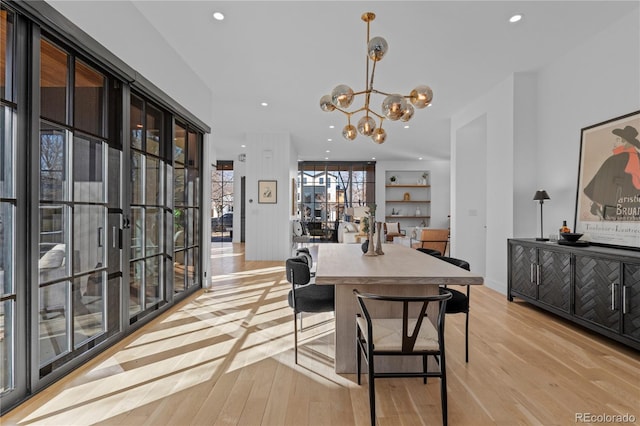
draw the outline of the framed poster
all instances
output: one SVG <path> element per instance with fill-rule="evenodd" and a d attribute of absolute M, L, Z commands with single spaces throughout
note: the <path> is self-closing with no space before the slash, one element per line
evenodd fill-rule
<path fill-rule="evenodd" d="M 578 186 L 575 221 L 575 232 L 584 234 L 584 239 L 594 244 L 635 249 L 640 251 L 640 142 L 638 135 L 640 128 L 640 110 L 633 113 L 582 129 L 581 138 Z"/>
<path fill-rule="evenodd" d="M 277 180 L 259 180 L 258 185 L 258 203 L 273 204 L 277 203 Z"/>

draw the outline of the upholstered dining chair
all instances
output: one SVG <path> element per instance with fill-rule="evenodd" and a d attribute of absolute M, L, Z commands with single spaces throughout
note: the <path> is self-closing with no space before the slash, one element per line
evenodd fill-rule
<path fill-rule="evenodd" d="M 298 364 L 298 318 L 300 318 L 300 331 L 302 331 L 302 312 L 310 313 L 331 312 L 335 312 L 335 291 L 333 285 L 317 285 L 311 282 L 311 276 L 309 267 L 306 256 L 298 256 L 286 260 L 286 277 L 292 287 L 288 294 L 288 303 L 294 312 L 294 359 L 296 364 Z"/>
<path fill-rule="evenodd" d="M 420 248 L 427 248 L 436 250 L 440 251 L 443 255 L 446 253 L 449 237 L 449 229 L 422 229 L 420 234 L 419 245 Z"/>
<path fill-rule="evenodd" d="M 432 249 L 426 248 L 417 248 L 416 250 L 429 255 L 436 256 L 442 256 L 442 254 L 440 251 Z"/>
<path fill-rule="evenodd" d="M 354 289 L 358 304 L 359 310 L 356 316 L 357 382 L 361 385 L 361 363 L 363 356 L 368 366 L 369 395 L 371 424 L 376 425 L 375 378 L 406 377 L 422 377 L 425 384 L 428 377 L 438 377 L 441 381 L 441 404 L 443 425 L 447 425 L 447 402 L 446 369 L 444 335 L 444 324 L 446 305 L 452 295 L 445 290 L 443 294 L 428 296 L 391 296 L 362 293 Z M 375 356 L 415 356 L 422 357 L 422 371 L 402 372 L 375 372 Z M 367 305 L 376 303 L 397 304 L 403 315 L 399 318 L 372 318 Z M 435 325 L 428 316 L 429 304 L 437 304 Z M 438 367 L 437 371 L 428 371 L 427 360 L 430 355 L 434 357 Z"/>
<path fill-rule="evenodd" d="M 466 317 L 465 324 L 465 362 L 468 363 L 469 357 L 468 343 L 469 333 L 469 322 L 470 290 L 471 286 L 467 285 L 466 288 L 466 295 L 458 290 L 444 287 L 453 295 L 451 299 L 448 303 L 446 313 L 449 314 L 465 313 Z M 470 270 L 470 264 L 465 260 L 444 256 L 436 256 L 435 257 L 442 260 L 467 270 Z"/>

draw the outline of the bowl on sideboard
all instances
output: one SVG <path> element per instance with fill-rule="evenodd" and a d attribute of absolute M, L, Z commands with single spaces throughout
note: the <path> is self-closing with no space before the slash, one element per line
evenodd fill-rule
<path fill-rule="evenodd" d="M 561 237 L 565 240 L 572 242 L 575 242 L 579 240 L 583 235 L 582 233 L 560 233 Z"/>

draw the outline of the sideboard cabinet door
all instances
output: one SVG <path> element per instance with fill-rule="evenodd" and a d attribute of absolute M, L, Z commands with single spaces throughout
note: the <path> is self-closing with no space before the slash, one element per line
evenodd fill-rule
<path fill-rule="evenodd" d="M 536 277 L 537 271 L 536 267 L 537 263 L 537 248 L 518 244 L 513 244 L 511 248 L 511 290 L 520 294 L 534 299 L 537 298 L 537 290 Z"/>
<path fill-rule="evenodd" d="M 628 337 L 640 342 L 640 264 L 632 264 L 628 263 L 624 265 L 624 291 L 622 303 L 623 303 L 623 334 Z"/>
<path fill-rule="evenodd" d="M 538 294 L 539 301 L 568 313 L 570 312 L 571 274 L 571 254 L 564 252 L 560 252 L 542 249 L 539 249 L 539 261 Z"/>
<path fill-rule="evenodd" d="M 621 315 L 620 296 L 622 289 L 620 271 L 620 262 L 604 258 L 596 258 L 588 256 L 575 255 L 575 315 L 583 319 L 615 332 L 620 333 Z"/>

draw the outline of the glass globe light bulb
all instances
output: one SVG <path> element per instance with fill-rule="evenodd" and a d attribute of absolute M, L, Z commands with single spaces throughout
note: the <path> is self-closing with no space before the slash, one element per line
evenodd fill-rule
<path fill-rule="evenodd" d="M 399 94 L 392 94 L 385 98 L 382 104 L 382 110 L 385 116 L 389 119 L 393 121 L 400 119 L 403 115 L 407 105 L 405 98 Z"/>
<path fill-rule="evenodd" d="M 325 95 L 321 97 L 320 102 L 320 107 L 323 111 L 328 112 L 335 110 L 335 105 L 333 105 L 331 95 Z"/>
<path fill-rule="evenodd" d="M 418 86 L 410 92 L 410 101 L 415 107 L 420 109 L 424 108 L 430 104 L 433 98 L 433 93 L 430 87 L 423 85 Z"/>
<path fill-rule="evenodd" d="M 343 129 L 342 133 L 343 137 L 347 140 L 353 140 L 357 137 L 357 132 L 356 127 L 350 124 L 347 124 Z"/>
<path fill-rule="evenodd" d="M 388 50 L 388 45 L 385 39 L 381 37 L 374 37 L 368 42 L 367 50 L 369 58 L 373 61 L 377 61 L 381 60 Z"/>
<path fill-rule="evenodd" d="M 364 116 L 358 121 L 357 126 L 358 132 L 364 136 L 371 136 L 375 130 L 376 126 L 374 119 L 368 116 Z"/>
<path fill-rule="evenodd" d="M 413 116 L 415 111 L 414 107 L 409 103 L 406 103 L 406 106 L 400 119 L 402 122 L 406 122 L 410 120 Z"/>
<path fill-rule="evenodd" d="M 371 137 L 373 141 L 377 144 L 381 144 L 385 142 L 387 136 L 386 131 L 382 128 L 376 128 Z"/>
<path fill-rule="evenodd" d="M 346 108 L 350 106 L 353 101 L 354 97 L 354 93 L 352 89 L 346 85 L 342 84 L 337 86 L 333 89 L 331 93 L 332 103 L 336 106 L 342 108 Z"/>

